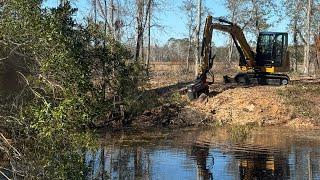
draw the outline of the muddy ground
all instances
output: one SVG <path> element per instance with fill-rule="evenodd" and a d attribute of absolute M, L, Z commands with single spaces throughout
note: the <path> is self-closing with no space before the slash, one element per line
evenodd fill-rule
<path fill-rule="evenodd" d="M 179 99 L 156 108 L 146 111 L 140 116 L 133 121 L 133 127 L 142 128 L 154 126 L 163 127 L 167 127 L 206 126 L 242 125 L 265 126 L 282 126 L 302 129 L 320 129 L 320 79 L 316 78 L 295 76 L 289 85 L 285 86 L 241 86 L 234 84 L 223 84 L 220 80 L 211 86 L 209 96 L 204 96 L 199 100 L 189 101 L 185 95 L 179 95 L 179 90 L 182 84 L 180 81 L 176 87 L 173 82 L 168 81 L 162 82 L 162 86 L 157 89 L 160 96 L 164 95 L 168 97 L 168 94 L 177 94 Z M 154 79 L 150 82 L 157 82 L 157 79 Z M 166 87 L 166 83 L 171 84 Z"/>

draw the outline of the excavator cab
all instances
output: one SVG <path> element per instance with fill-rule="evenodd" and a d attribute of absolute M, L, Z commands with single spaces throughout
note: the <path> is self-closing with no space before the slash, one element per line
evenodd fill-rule
<path fill-rule="evenodd" d="M 240 61 L 239 62 L 240 68 L 242 72 L 237 74 L 234 79 L 234 81 L 240 84 L 249 84 L 272 85 L 285 85 L 289 83 L 289 78 L 286 74 L 282 74 L 278 72 L 286 72 L 290 71 L 290 64 L 288 46 L 288 33 L 278 32 L 260 32 L 257 42 L 256 52 L 254 52 L 248 48 L 243 48 L 247 43 L 245 39 L 242 39 L 243 45 L 239 46 L 236 42 L 236 45 L 240 54 Z M 250 51 L 253 55 L 252 58 L 245 58 L 245 56 L 241 54 L 245 54 L 246 51 L 248 55 Z M 224 79 L 226 83 L 232 81 L 230 77 L 226 76 L 225 75 Z M 251 60 L 251 65 L 248 65 L 247 59 Z"/>
<path fill-rule="evenodd" d="M 263 32 L 259 34 L 256 51 L 256 58 L 255 56 L 256 65 L 261 67 L 279 67 L 277 68 L 285 67 L 287 63 L 286 61 L 287 57 L 288 39 L 288 34 L 286 33 L 272 32 Z"/>

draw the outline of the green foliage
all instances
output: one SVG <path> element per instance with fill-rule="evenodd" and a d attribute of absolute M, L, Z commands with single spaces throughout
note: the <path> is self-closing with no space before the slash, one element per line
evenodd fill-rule
<path fill-rule="evenodd" d="M 127 117 L 141 112 L 143 100 L 140 96 L 143 92 L 144 70 L 140 64 L 131 60 L 130 53 L 124 45 L 107 36 L 101 23 L 95 24 L 90 18 L 86 25 L 78 25 L 73 18 L 76 9 L 72 8 L 68 2 L 63 4 L 56 8 L 43 9 L 41 0 L 15 0 L 0 2 L 0 102 L 0 119 L 5 132 L 13 138 L 28 139 L 37 139 L 36 147 L 33 153 L 39 157 L 44 150 L 47 157 L 37 163 L 29 162 L 25 158 L 26 167 L 31 166 L 38 167 L 40 176 L 46 178 L 47 174 L 54 179 L 58 178 L 66 179 L 77 177 L 82 170 L 82 166 L 77 167 L 83 159 L 82 155 L 76 152 L 75 148 L 80 147 L 77 141 L 81 138 L 74 138 L 75 132 L 84 131 L 94 124 L 97 119 L 106 121 L 110 118 L 119 118 L 123 113 Z M 71 174 L 63 174 L 68 169 L 74 169 Z M 22 148 L 22 152 L 26 157 L 31 155 Z M 8 80 L 14 82 L 9 87 Z M 87 144 L 87 140 L 80 143 Z"/>
<path fill-rule="evenodd" d="M 27 125 L 34 132 L 50 137 L 58 133 L 72 129 L 79 129 L 91 124 L 93 119 L 102 119 L 107 113 L 117 114 L 122 105 L 126 114 L 134 113 L 141 102 L 139 96 L 141 92 L 140 88 L 144 79 L 142 66 L 138 63 L 130 61 L 130 54 L 124 46 L 106 35 L 102 26 L 89 20 L 86 27 L 76 24 L 72 17 L 77 10 L 72 8 L 68 2 L 56 8 L 50 9 L 41 9 L 41 1 L 26 0 L 6 1 L 1 9 L 0 46 L 4 51 L 0 53 L 4 60 L 0 65 L 5 70 L 9 65 L 14 72 L 18 72 L 19 79 L 24 82 L 17 94 L 7 93 L 1 95 L 0 99 L 6 99 L 6 107 L 16 103 L 14 109 L 10 115 L 22 120 L 23 127 Z M 25 70 L 20 70 L 22 65 Z"/>
<path fill-rule="evenodd" d="M 184 98 L 183 100 L 183 98 L 179 92 L 175 92 L 173 93 L 172 93 L 168 99 L 169 103 L 174 104 L 185 104 L 186 102 Z"/>
<path fill-rule="evenodd" d="M 54 107 L 49 103 L 44 103 L 41 107 L 37 106 L 30 106 L 30 112 L 33 112 L 33 117 L 30 118 L 33 120 L 30 124 L 31 128 L 37 131 L 41 136 L 51 138 L 58 134 L 62 134 L 66 133 L 71 130 L 76 130 L 86 126 L 90 121 L 89 116 L 86 112 L 86 104 L 84 104 L 83 100 L 74 98 L 75 99 L 68 98 L 59 103 L 59 105 Z M 28 117 L 28 114 L 24 115 Z"/>
<path fill-rule="evenodd" d="M 90 133 L 77 133 L 75 134 L 71 133 L 66 135 L 58 134 L 54 138 L 49 138 L 38 136 L 37 139 L 32 139 L 21 142 L 17 147 L 17 148 L 22 155 L 21 159 L 16 159 L 17 164 L 15 168 L 21 172 L 25 179 L 84 179 L 89 169 L 85 163 L 86 151 L 93 150 L 97 146 L 96 142 L 93 137 Z"/>
<path fill-rule="evenodd" d="M 133 116 L 140 112 L 143 101 L 143 96 L 141 87 L 142 87 L 143 80 L 145 80 L 145 78 L 143 74 L 142 75 L 143 70 L 141 65 L 137 63 L 131 62 L 120 62 L 117 67 L 115 76 L 118 78 L 111 82 L 113 84 L 112 87 L 116 97 L 118 97 L 118 105 L 122 107 L 122 112 L 123 110 L 126 115 L 126 117 Z M 113 109 L 113 111 L 117 111 L 117 109 Z"/>

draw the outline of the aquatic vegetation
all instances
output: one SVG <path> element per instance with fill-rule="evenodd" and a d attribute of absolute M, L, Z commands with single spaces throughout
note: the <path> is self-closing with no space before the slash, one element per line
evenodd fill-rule
<path fill-rule="evenodd" d="M 252 129 L 253 131 L 253 126 L 251 125 L 233 125 L 228 128 L 228 132 L 230 136 L 230 139 L 235 142 L 240 142 L 245 140 L 250 137 L 251 133 Z"/>

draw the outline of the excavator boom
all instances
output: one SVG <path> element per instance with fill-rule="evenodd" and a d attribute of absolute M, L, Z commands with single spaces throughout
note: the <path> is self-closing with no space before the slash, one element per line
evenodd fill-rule
<path fill-rule="evenodd" d="M 250 67 L 254 66 L 255 62 L 255 55 L 247 41 L 245 37 L 241 28 L 237 25 L 231 22 L 218 18 L 217 20 L 221 23 L 214 23 L 211 25 L 213 30 L 214 29 L 224 32 L 229 33 L 232 37 L 234 41 L 239 52 L 242 63 L 244 65 L 248 67 Z"/>

